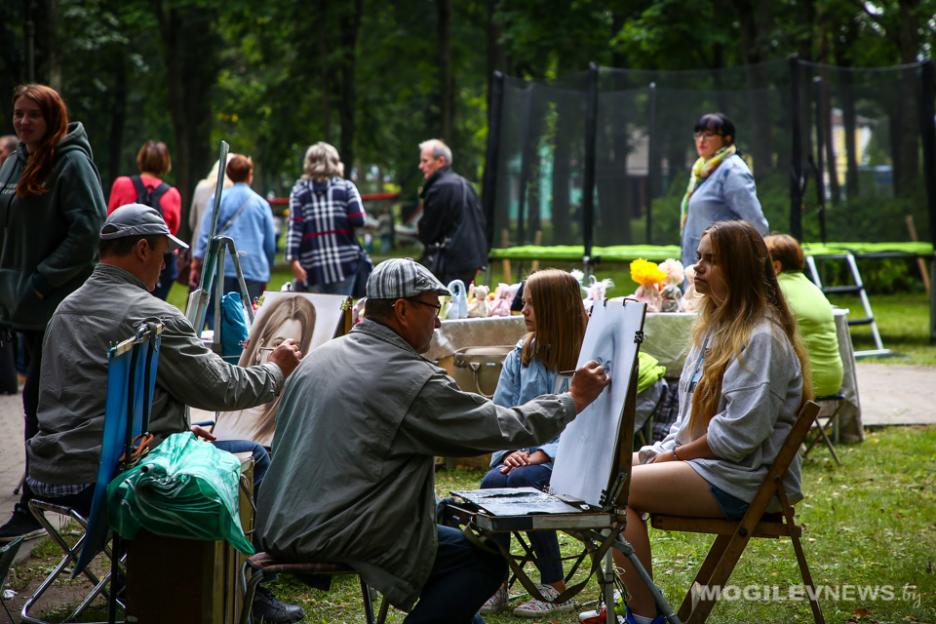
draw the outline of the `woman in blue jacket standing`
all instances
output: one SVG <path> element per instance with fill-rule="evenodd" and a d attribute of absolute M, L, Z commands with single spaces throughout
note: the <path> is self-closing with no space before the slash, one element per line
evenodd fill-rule
<path fill-rule="evenodd" d="M 735 128 L 733 123 L 721 113 L 710 113 L 699 118 L 694 127 L 694 145 L 699 157 L 692 167 L 689 183 L 681 204 L 681 261 L 685 267 L 695 263 L 697 249 L 703 232 L 711 225 L 719 221 L 740 220 L 748 222 L 764 237 L 768 231 L 768 224 L 757 196 L 753 175 L 735 146 Z"/>
<path fill-rule="evenodd" d="M 98 234 L 107 212 L 98 171 L 93 162 L 89 140 L 81 122 L 69 122 L 66 106 L 58 92 L 46 85 L 26 84 L 15 88 L 13 98 L 13 125 L 20 142 L 18 150 L 5 161 L 0 172 L 0 210 L 3 233 L 0 255 L 0 323 L 7 333 L 12 330 L 23 334 L 29 364 L 23 391 L 26 440 L 36 433 L 42 346 L 46 324 L 59 303 L 89 276 L 97 259 Z M 41 528 L 24 505 L 33 495 L 24 483 L 22 501 L 16 505 L 12 519 L 0 528 L 0 540 L 33 533 Z"/>

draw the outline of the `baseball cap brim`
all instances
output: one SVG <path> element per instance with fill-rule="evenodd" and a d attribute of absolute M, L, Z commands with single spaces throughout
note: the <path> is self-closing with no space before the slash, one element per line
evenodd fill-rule
<path fill-rule="evenodd" d="M 171 234 L 166 235 L 169 240 L 169 249 L 170 251 L 178 249 L 188 249 L 189 245 L 180 239 Z"/>

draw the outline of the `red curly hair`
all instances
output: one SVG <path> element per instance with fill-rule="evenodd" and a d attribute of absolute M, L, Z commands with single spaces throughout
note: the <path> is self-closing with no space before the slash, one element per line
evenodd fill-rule
<path fill-rule="evenodd" d="M 13 96 L 13 104 L 22 97 L 28 98 L 37 104 L 46 124 L 46 133 L 37 149 L 29 153 L 26 167 L 21 176 L 16 188 L 16 197 L 21 198 L 40 195 L 46 192 L 43 183 L 51 168 L 55 157 L 55 148 L 66 134 L 69 120 L 66 106 L 59 93 L 49 86 L 38 84 L 24 84 L 15 88 Z"/>

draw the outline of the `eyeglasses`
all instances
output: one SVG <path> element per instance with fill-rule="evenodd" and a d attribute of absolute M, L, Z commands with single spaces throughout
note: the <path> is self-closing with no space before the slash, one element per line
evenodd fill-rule
<path fill-rule="evenodd" d="M 693 133 L 694 140 L 699 141 L 700 139 L 707 140 L 711 139 L 717 136 L 722 136 L 719 134 L 714 132 L 708 131 L 698 131 Z"/>
<path fill-rule="evenodd" d="M 411 303 L 422 305 L 428 307 L 435 309 L 435 316 L 438 317 L 440 313 L 442 306 L 441 304 L 433 304 L 415 299 L 406 299 Z"/>

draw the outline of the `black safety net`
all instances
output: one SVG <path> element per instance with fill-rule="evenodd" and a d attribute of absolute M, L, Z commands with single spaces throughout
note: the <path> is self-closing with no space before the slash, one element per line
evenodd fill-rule
<path fill-rule="evenodd" d="M 886 68 L 838 68 L 791 60 L 713 70 L 661 71 L 597 68 L 550 82 L 503 78 L 495 95 L 484 194 L 494 248 L 521 245 L 612 245 L 679 244 L 679 207 L 696 154 L 692 137 L 694 123 L 705 112 L 722 112 L 735 123 L 738 148 L 754 173 L 760 200 L 772 230 L 790 232 L 806 241 L 908 242 L 915 236 L 931 242 L 936 199 L 926 177 L 936 178 L 933 162 L 933 92 L 924 64 Z M 587 179 L 594 179 L 589 203 Z"/>

